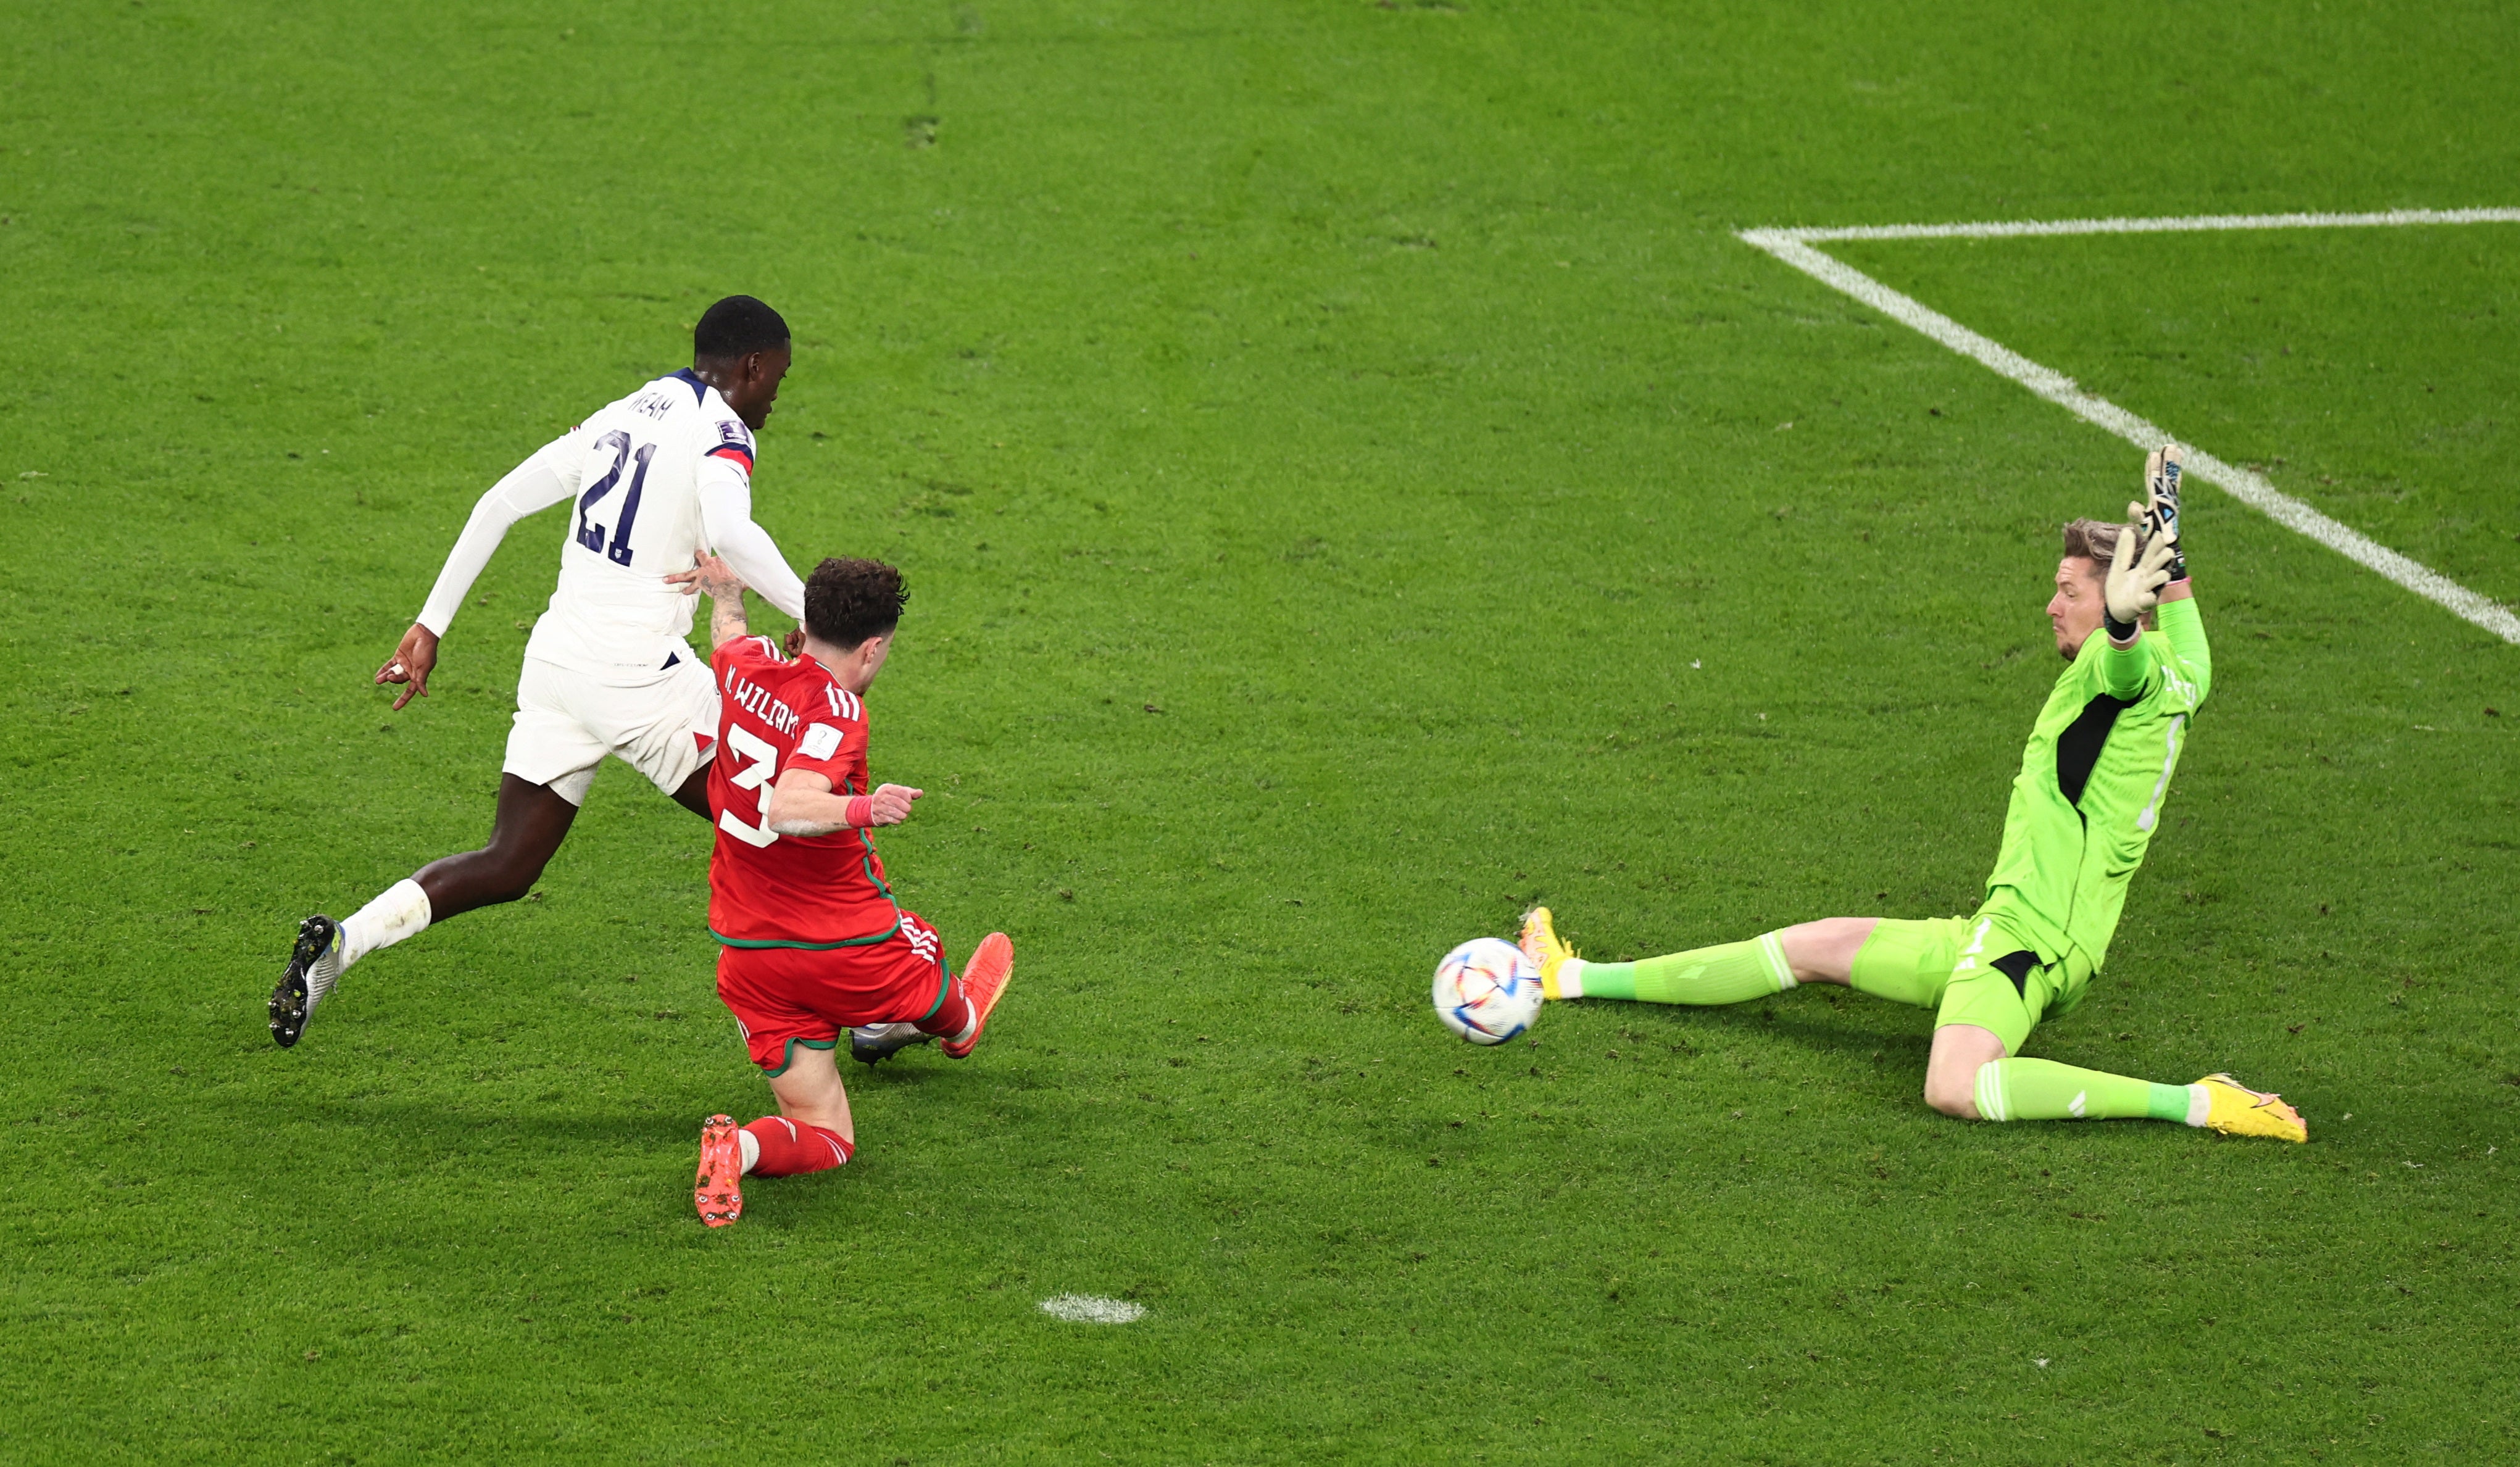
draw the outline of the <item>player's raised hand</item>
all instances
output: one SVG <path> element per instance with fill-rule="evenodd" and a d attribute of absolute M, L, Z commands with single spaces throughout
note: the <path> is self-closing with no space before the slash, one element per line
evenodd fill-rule
<path fill-rule="evenodd" d="M 905 821 L 911 812 L 913 802 L 923 794 L 923 789 L 887 783 L 877 788 L 871 797 L 870 825 L 877 826 L 896 824 Z"/>
<path fill-rule="evenodd" d="M 2117 628 L 2133 628 L 2158 604 L 2160 590 L 2170 581 L 2169 565 L 2176 549 L 2168 535 L 2143 536 L 2147 508 L 2142 504 L 2129 503 L 2128 521 L 2117 539 L 2104 583 L 2105 609 L 2113 641 L 2132 636 L 2132 630 L 2121 635 Z"/>
<path fill-rule="evenodd" d="M 2183 474 L 2182 451 L 2177 444 L 2166 444 L 2148 456 L 2145 476 L 2148 504 L 2145 516 L 2147 532 L 2168 539 L 2173 552 L 2169 564 L 2170 580 L 2175 583 L 2188 578 L 2182 542 L 2181 509 Z"/>
<path fill-rule="evenodd" d="M 423 625 L 415 624 L 405 635 L 393 655 L 382 664 L 375 676 L 376 685 L 396 684 L 407 686 L 391 706 L 398 712 L 416 695 L 427 696 L 427 681 L 435 664 L 440 638 Z"/>

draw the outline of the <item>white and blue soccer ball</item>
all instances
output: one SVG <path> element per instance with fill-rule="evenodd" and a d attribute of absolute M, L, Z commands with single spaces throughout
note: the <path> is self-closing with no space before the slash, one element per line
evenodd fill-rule
<path fill-rule="evenodd" d="M 1481 1045 L 1501 1045 L 1524 1033 L 1536 1018 L 1545 1000 L 1541 973 L 1512 942 L 1485 936 L 1465 942 L 1449 952 L 1435 969 L 1431 1000 L 1440 1022 L 1463 1040 Z"/>

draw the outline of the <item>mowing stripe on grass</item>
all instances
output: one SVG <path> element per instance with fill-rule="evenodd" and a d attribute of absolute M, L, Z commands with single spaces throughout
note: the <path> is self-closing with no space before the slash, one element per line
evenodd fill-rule
<path fill-rule="evenodd" d="M 1811 241 L 2016 237 L 2021 236 L 2520 221 L 2520 208 L 2358 214 L 2307 214 L 1834 228 L 1741 230 L 1738 238 L 2134 444 L 2147 450 L 2182 438 L 2080 387 L 2069 378 L 2040 365 L 1812 246 Z M 2187 444 L 2187 472 L 2215 484 L 2252 508 L 2513 644 L 2520 644 L 2520 616 L 2275 488 L 2265 476 Z"/>

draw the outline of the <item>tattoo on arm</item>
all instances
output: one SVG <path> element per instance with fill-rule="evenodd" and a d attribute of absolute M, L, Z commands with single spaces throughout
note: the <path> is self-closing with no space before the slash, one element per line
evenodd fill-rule
<path fill-rule="evenodd" d="M 712 598 L 711 639 L 713 650 L 747 634 L 747 622 L 741 591 L 731 596 Z"/>

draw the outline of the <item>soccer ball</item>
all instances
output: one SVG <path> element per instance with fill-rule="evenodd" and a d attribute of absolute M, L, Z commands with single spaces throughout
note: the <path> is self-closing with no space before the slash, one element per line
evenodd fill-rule
<path fill-rule="evenodd" d="M 1476 938 L 1455 948 L 1439 962 L 1433 978 L 1432 1000 L 1437 1016 L 1447 1028 L 1469 1043 L 1485 1045 L 1504 1044 L 1527 1031 L 1545 1000 L 1541 975 L 1514 944 L 1496 938 Z"/>

